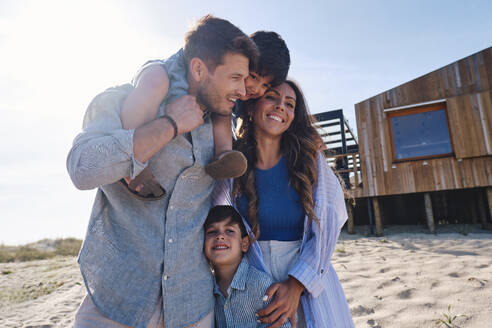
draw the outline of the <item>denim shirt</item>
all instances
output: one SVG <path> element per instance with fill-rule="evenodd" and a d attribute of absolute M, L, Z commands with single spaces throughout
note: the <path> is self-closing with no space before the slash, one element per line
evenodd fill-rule
<path fill-rule="evenodd" d="M 272 277 L 268 274 L 257 269 L 249 264 L 247 260 L 243 258 L 227 291 L 228 296 L 224 297 L 216 282 L 214 288 L 215 300 L 215 314 L 216 328 L 246 328 L 267 327 L 268 324 L 257 323 L 256 312 L 264 308 L 268 303 L 262 300 L 268 288 L 273 282 Z M 287 328 L 291 327 L 290 322 L 286 322 L 280 327 Z"/>
<path fill-rule="evenodd" d="M 213 139 L 211 119 L 207 118 L 204 123 L 191 132 L 191 142 L 181 134 L 159 151 L 146 163 L 139 163 L 133 155 L 133 130 L 124 130 L 120 118 L 121 105 L 134 86 L 128 84 L 123 86 L 108 89 L 93 100 L 88 108 L 84 119 L 83 130 L 75 139 L 67 160 L 67 166 L 71 179 L 80 190 L 98 188 L 91 215 L 86 236 L 78 259 L 87 290 L 96 306 L 106 317 L 129 326 L 146 327 L 162 296 L 165 327 L 184 327 L 199 321 L 214 309 L 213 277 L 202 251 L 204 233 L 202 227 L 211 203 L 210 197 L 214 184 L 213 179 L 205 173 L 204 167 L 213 158 Z M 135 177 L 147 166 L 166 191 L 165 197 L 156 201 L 143 201 L 130 196 L 118 180 L 127 176 Z M 167 103 L 186 93 L 185 65 L 180 53 L 166 61 L 151 62 L 147 65 L 164 65 L 171 81 L 168 94 L 160 106 L 159 115 L 163 115 Z"/>

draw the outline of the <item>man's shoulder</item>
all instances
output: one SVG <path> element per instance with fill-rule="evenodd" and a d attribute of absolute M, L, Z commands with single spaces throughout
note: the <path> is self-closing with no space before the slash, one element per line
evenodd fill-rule
<path fill-rule="evenodd" d="M 123 102 L 133 89 L 132 84 L 125 84 L 117 86 L 111 87 L 95 96 L 90 103 L 86 111 L 83 122 L 83 128 L 87 129 L 91 124 L 92 128 L 100 127 L 104 127 L 108 128 L 107 124 L 111 125 L 110 122 L 114 122 L 115 124 L 114 128 L 120 128 L 121 124 L 119 121 L 119 116 Z"/>

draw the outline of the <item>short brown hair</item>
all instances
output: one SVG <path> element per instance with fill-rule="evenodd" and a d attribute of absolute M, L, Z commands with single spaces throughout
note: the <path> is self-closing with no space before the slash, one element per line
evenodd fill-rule
<path fill-rule="evenodd" d="M 229 205 L 218 205 L 211 208 L 207 217 L 204 224 L 204 228 L 205 230 L 214 223 L 221 222 L 227 220 L 231 224 L 236 224 L 239 226 L 241 233 L 241 237 L 245 238 L 248 234 L 246 228 L 240 215 L 235 209 L 235 208 Z"/>
<path fill-rule="evenodd" d="M 192 58 L 198 57 L 206 64 L 208 69 L 213 73 L 218 65 L 222 64 L 223 58 L 226 53 L 241 54 L 248 58 L 250 68 L 256 66 L 256 61 L 259 53 L 256 45 L 251 39 L 238 28 L 228 21 L 210 15 L 206 15 L 199 20 L 194 28 L 187 33 L 185 37 L 184 54 L 184 58 L 187 65 L 189 64 Z"/>

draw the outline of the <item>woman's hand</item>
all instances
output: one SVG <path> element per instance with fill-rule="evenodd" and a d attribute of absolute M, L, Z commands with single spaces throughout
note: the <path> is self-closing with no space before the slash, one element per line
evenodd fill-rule
<path fill-rule="evenodd" d="M 271 324 L 269 328 L 278 328 L 289 319 L 293 328 L 296 328 L 296 314 L 299 303 L 300 296 L 304 290 L 304 286 L 296 279 L 289 275 L 289 278 L 283 282 L 272 284 L 266 292 L 267 297 L 267 301 L 273 298 L 272 302 L 263 309 L 257 312 L 259 321 Z"/>

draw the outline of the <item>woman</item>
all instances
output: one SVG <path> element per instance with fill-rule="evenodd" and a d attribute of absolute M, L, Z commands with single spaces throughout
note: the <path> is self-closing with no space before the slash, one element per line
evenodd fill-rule
<path fill-rule="evenodd" d="M 248 160 L 248 169 L 244 175 L 233 182 L 227 181 L 218 185 L 216 203 L 232 203 L 245 218 L 256 241 L 247 255 L 251 264 L 270 272 L 278 283 L 272 285 L 267 293 L 273 300 L 270 305 L 258 312 L 261 321 L 278 326 L 288 319 L 294 324 L 298 313 L 297 327 L 354 327 L 344 293 L 330 260 L 341 229 L 347 217 L 342 189 L 338 180 L 319 151 L 319 136 L 314 129 L 301 91 L 292 81 L 287 81 L 277 87 L 269 89 L 260 99 L 247 103 L 241 115 L 243 122 L 239 129 L 237 148 L 245 154 Z M 300 299 L 302 306 L 298 307 Z"/>

